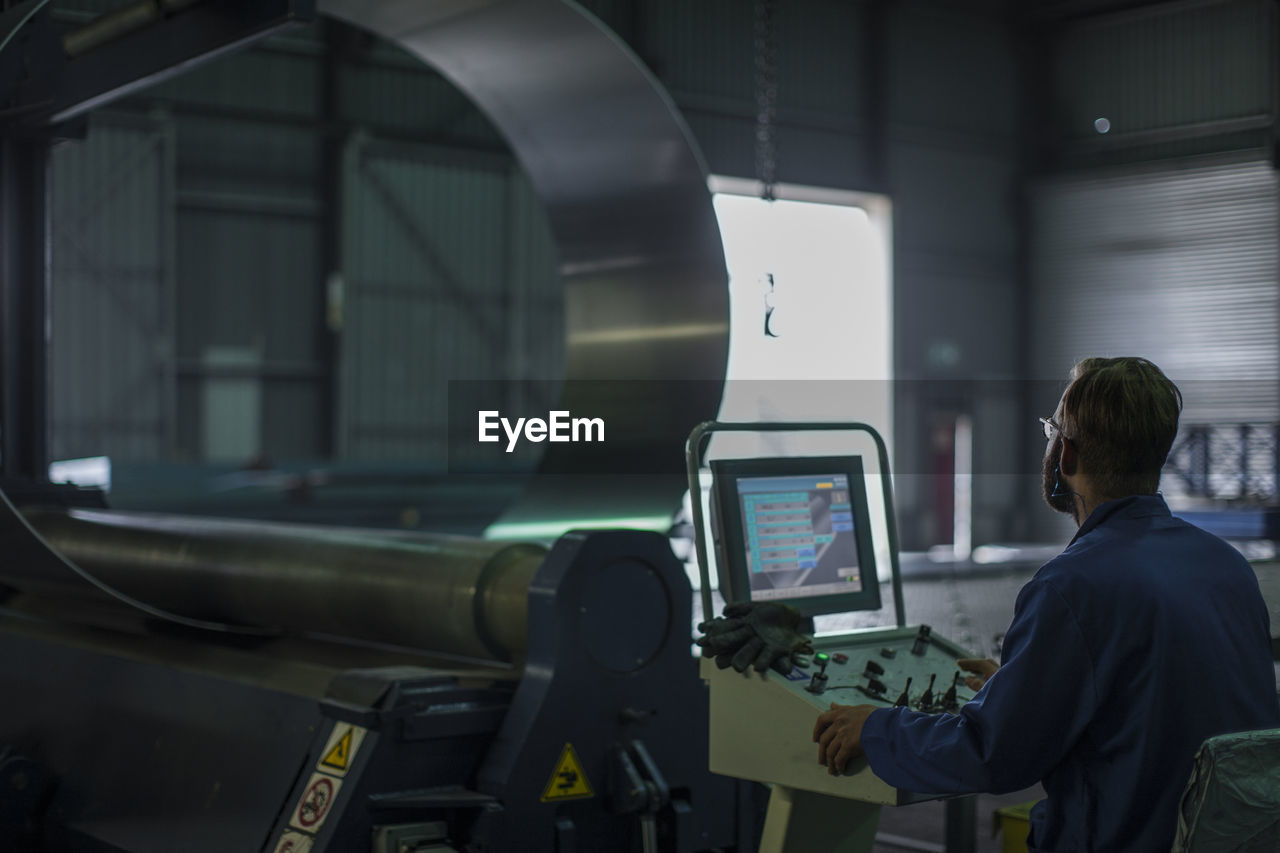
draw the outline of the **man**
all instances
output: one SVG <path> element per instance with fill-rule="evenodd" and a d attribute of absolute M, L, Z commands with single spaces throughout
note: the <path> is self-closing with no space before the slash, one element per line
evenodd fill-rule
<path fill-rule="evenodd" d="M 1072 516 L 1080 528 L 1063 553 L 1042 567 L 1021 590 L 1003 647 L 1002 662 L 962 661 L 978 694 L 956 714 L 931 715 L 904 708 L 835 705 L 819 717 L 813 732 L 820 762 L 837 774 L 862 753 L 878 776 L 896 787 L 924 793 L 1012 792 L 1042 781 L 1048 797 L 1033 810 L 1030 850 L 1168 853 L 1175 830 L 1178 801 L 1200 744 L 1212 734 L 1280 726 L 1267 611 L 1251 567 L 1229 544 L 1173 516 L 1155 489 L 1177 429 L 1182 394 L 1153 363 L 1140 358 L 1092 358 L 1078 363 L 1053 417 L 1042 419 L 1048 442 L 1043 462 L 1043 492 L 1049 507 Z"/>

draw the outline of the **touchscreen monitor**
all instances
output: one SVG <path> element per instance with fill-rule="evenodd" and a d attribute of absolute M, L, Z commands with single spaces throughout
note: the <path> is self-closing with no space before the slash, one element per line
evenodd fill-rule
<path fill-rule="evenodd" d="M 717 526 L 717 550 L 720 562 L 722 589 L 729 591 L 726 600 L 784 601 L 809 614 L 879 609 L 880 599 L 870 527 L 863 467 L 861 456 L 722 460 L 713 461 Z"/>

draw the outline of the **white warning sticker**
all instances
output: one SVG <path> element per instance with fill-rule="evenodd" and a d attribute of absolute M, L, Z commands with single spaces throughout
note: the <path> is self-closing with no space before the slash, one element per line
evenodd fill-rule
<path fill-rule="evenodd" d="M 364 728 L 350 724 L 338 722 L 334 725 L 316 766 L 316 770 L 340 777 L 344 776 L 351 766 L 367 732 Z"/>
<path fill-rule="evenodd" d="M 275 848 L 274 853 L 309 853 L 313 845 L 313 839 L 298 832 L 286 831 Z"/>
<path fill-rule="evenodd" d="M 312 774 L 292 815 L 290 826 L 308 833 L 318 833 L 333 805 L 342 784 L 342 780 L 319 772 Z"/>

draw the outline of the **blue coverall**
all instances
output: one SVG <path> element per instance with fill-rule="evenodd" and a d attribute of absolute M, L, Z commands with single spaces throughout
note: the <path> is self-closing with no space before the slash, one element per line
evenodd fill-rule
<path fill-rule="evenodd" d="M 1091 513 L 1063 553 L 1043 566 L 1021 591 L 1004 643 L 1001 668 L 957 715 L 931 715 L 904 708 L 875 710 L 866 721 L 861 740 L 873 772 L 895 787 L 923 793 L 1009 793 L 1042 781 L 1048 797 L 1033 810 L 1029 848 L 1040 851 L 1095 851 L 1099 853 L 1168 853 L 1176 827 L 1176 809 L 1199 746 L 1208 736 L 1233 731 L 1280 727 L 1268 616 L 1254 572 L 1244 558 L 1226 542 L 1171 515 L 1161 496 L 1133 496 L 1101 504 Z"/>

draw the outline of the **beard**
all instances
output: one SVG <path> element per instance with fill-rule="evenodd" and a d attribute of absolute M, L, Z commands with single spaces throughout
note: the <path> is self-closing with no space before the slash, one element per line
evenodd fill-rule
<path fill-rule="evenodd" d="M 1074 496 L 1065 485 L 1060 485 L 1058 462 L 1060 458 L 1060 443 L 1063 439 L 1059 436 L 1055 441 L 1052 449 L 1044 455 L 1042 474 L 1042 482 L 1043 496 L 1046 503 L 1053 510 L 1070 515 L 1074 518 L 1076 509 Z"/>

